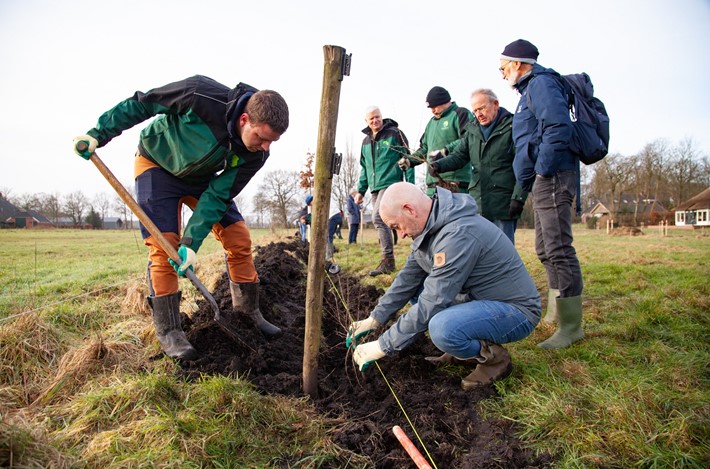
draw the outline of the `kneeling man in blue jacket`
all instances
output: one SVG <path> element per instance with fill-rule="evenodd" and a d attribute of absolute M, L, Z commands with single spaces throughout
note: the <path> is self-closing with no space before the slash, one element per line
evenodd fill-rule
<path fill-rule="evenodd" d="M 353 323 L 348 330 L 346 345 L 354 347 L 353 358 L 361 371 L 374 361 L 404 349 L 428 330 L 433 343 L 444 355 L 426 358 L 434 364 L 460 363 L 475 366 L 475 370 L 462 380 L 462 387 L 467 390 L 487 385 L 510 374 L 512 367 L 510 356 L 502 344 L 520 340 L 531 334 L 540 319 L 541 303 L 537 289 L 514 246 L 502 231 L 478 213 L 475 200 L 467 194 L 456 194 L 439 187 L 431 198 L 411 183 L 401 182 L 389 187 L 381 202 L 380 215 L 385 223 L 402 237 L 412 237 L 412 252 L 390 287 L 367 318 Z M 376 341 L 361 343 L 362 338 L 393 318 L 421 289 L 417 302 L 404 314 L 399 316 Z"/>

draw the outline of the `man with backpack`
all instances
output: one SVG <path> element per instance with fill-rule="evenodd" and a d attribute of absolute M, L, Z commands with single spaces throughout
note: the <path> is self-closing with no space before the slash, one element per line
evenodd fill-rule
<path fill-rule="evenodd" d="M 532 194 L 535 223 L 536 254 L 545 268 L 548 282 L 548 310 L 543 322 L 558 324 L 555 334 L 537 346 L 546 349 L 564 348 L 585 337 L 581 326 L 583 281 L 579 261 L 572 243 L 572 204 L 577 193 L 579 158 L 572 150 L 574 130 L 570 112 L 567 89 L 558 73 L 537 63 L 538 49 L 527 40 L 519 39 L 507 45 L 501 54 L 499 69 L 509 85 L 521 94 L 513 119 L 513 135 L 516 151 L 513 165 L 517 183 Z"/>

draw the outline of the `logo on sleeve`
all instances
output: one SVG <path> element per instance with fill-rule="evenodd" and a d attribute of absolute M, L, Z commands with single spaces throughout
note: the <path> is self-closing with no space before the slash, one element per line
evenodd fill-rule
<path fill-rule="evenodd" d="M 434 255 L 434 266 L 436 267 L 440 267 L 446 264 L 446 256 L 445 252 L 439 252 Z"/>

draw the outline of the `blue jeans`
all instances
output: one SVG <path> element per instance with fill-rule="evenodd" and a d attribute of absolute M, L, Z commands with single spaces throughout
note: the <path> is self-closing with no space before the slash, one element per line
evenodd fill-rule
<path fill-rule="evenodd" d="M 492 223 L 498 227 L 508 238 L 515 246 L 515 241 L 514 237 L 517 225 L 517 219 L 513 219 L 511 220 L 493 220 Z"/>
<path fill-rule="evenodd" d="M 300 233 L 301 239 L 303 242 L 307 241 L 307 224 L 302 223 L 298 222 L 299 231 Z"/>
<path fill-rule="evenodd" d="M 429 322 L 429 334 L 434 345 L 442 351 L 461 359 L 467 359 L 480 355 L 481 347 L 480 340 L 498 344 L 503 344 L 520 340 L 531 334 L 534 328 L 522 311 L 510 304 L 494 301 L 482 300 L 480 301 L 470 301 L 452 306 L 436 314 Z"/>
<path fill-rule="evenodd" d="M 535 246 L 537 256 L 545 268 L 549 287 L 560 291 L 560 297 L 572 297 L 582 295 L 583 283 L 581 270 L 575 249 L 572 245 L 573 238 L 572 231 L 572 204 L 576 195 L 577 181 L 577 173 L 573 171 L 558 171 L 554 176 L 547 178 L 537 175 L 532 191 L 535 222 Z"/>

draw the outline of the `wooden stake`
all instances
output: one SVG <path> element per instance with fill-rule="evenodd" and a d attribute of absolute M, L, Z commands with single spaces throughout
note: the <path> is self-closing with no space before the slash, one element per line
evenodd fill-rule
<path fill-rule="evenodd" d="M 345 53 L 345 49 L 338 46 L 325 45 L 324 50 L 324 72 L 314 178 L 314 198 L 312 207 L 311 235 L 309 252 L 306 303 L 303 372 L 303 387 L 304 393 L 315 399 L 318 394 L 318 354 L 322 330 L 322 319 L 325 249 L 332 182 L 332 166 L 341 83 L 345 69 L 344 63 L 348 58 Z"/>

